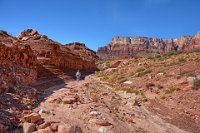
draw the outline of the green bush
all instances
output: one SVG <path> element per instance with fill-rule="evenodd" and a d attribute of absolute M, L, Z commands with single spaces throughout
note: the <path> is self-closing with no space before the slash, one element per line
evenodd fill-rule
<path fill-rule="evenodd" d="M 98 61 L 97 64 L 100 65 L 104 63 L 103 61 Z"/>

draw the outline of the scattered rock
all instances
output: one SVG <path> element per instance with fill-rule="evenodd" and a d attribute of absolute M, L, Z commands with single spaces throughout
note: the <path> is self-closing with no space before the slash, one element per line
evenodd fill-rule
<path fill-rule="evenodd" d="M 187 80 L 191 88 L 196 89 L 200 89 L 200 76 L 199 75 L 195 77 L 188 77 Z"/>
<path fill-rule="evenodd" d="M 122 83 L 126 85 L 130 85 L 134 82 L 130 81 L 126 81 Z"/>
<path fill-rule="evenodd" d="M 25 121 L 27 122 L 36 123 L 40 120 L 41 120 L 41 115 L 37 113 L 31 113 L 31 114 L 24 116 Z"/>
<path fill-rule="evenodd" d="M 70 127 L 71 126 L 64 124 L 66 125 L 59 125 L 58 128 L 58 133 L 69 133 Z"/>
<path fill-rule="evenodd" d="M 109 126 L 113 125 L 106 120 L 96 119 L 90 119 L 89 122 L 92 123 L 97 124 L 95 125 L 105 126 Z"/>
<path fill-rule="evenodd" d="M 163 73 L 157 73 L 157 76 L 163 76 L 165 74 Z"/>
<path fill-rule="evenodd" d="M 44 114 L 42 113 L 46 114 L 50 114 L 51 112 L 47 109 L 41 109 L 39 112 L 39 114 Z"/>
<path fill-rule="evenodd" d="M 40 125 L 39 125 L 38 129 L 44 129 L 50 126 L 51 126 L 51 122 L 46 122 L 44 123 Z"/>
<path fill-rule="evenodd" d="M 51 123 L 51 128 L 53 131 L 57 131 L 58 129 L 58 124 L 54 124 L 56 123 L 52 124 Z"/>
<path fill-rule="evenodd" d="M 48 127 L 44 129 L 40 129 L 32 133 L 56 133 L 53 131 L 52 130 L 50 127 Z"/>
<path fill-rule="evenodd" d="M 26 133 L 31 133 L 35 131 L 36 129 L 36 125 L 33 123 L 24 123 L 23 126 L 23 132 Z"/>
<path fill-rule="evenodd" d="M 97 111 L 91 111 L 90 114 L 91 116 L 96 117 L 100 115 L 101 115 L 101 113 Z"/>
<path fill-rule="evenodd" d="M 8 92 L 9 88 L 6 83 L 7 82 L 2 81 L 2 84 L 0 86 L 0 93 L 3 93 Z"/>
<path fill-rule="evenodd" d="M 71 126 L 68 133 L 83 133 L 82 129 L 78 126 L 76 125 L 72 126 Z"/>
<path fill-rule="evenodd" d="M 64 104 L 74 104 L 72 103 L 76 102 L 76 100 L 73 96 L 72 98 L 63 98 L 62 101 Z"/>
<path fill-rule="evenodd" d="M 108 129 L 105 127 L 100 127 L 99 130 L 100 133 L 106 133 Z"/>

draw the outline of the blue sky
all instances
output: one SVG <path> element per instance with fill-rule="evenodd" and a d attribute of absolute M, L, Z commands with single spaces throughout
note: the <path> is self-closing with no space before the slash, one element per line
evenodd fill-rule
<path fill-rule="evenodd" d="M 19 34 L 19 32 L 29 28 L 37 29 L 41 34 L 45 34 L 50 38 L 63 44 L 74 42 L 81 42 L 86 44 L 90 48 L 94 50 L 101 46 L 108 44 L 114 36 L 140 36 L 166 38 L 176 38 L 185 35 L 193 35 L 200 30 L 200 0 L 33 0 L 29 1 L 25 0 L 0 0 L 0 29 L 5 30 L 15 36 Z"/>

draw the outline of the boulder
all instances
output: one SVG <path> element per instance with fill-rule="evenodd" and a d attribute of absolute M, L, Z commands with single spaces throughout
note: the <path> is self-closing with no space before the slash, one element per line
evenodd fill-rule
<path fill-rule="evenodd" d="M 71 126 L 69 125 L 65 125 L 67 124 L 63 125 L 59 125 L 58 128 L 58 133 L 69 133 L 69 130 Z"/>
<path fill-rule="evenodd" d="M 74 97 L 73 97 L 69 98 L 63 98 L 62 101 L 64 104 L 72 104 L 77 101 L 76 100 Z"/>
<path fill-rule="evenodd" d="M 36 125 L 33 123 L 24 123 L 23 126 L 23 133 L 31 133 L 35 131 L 36 129 Z"/>
<path fill-rule="evenodd" d="M 70 127 L 69 132 L 70 133 L 83 133 L 82 129 L 77 125 L 74 125 Z"/>
<path fill-rule="evenodd" d="M 51 122 L 46 122 L 38 126 L 38 129 L 44 129 L 50 126 L 51 126 Z"/>
<path fill-rule="evenodd" d="M 100 126 L 111 126 L 112 124 L 106 120 L 98 119 L 90 119 L 89 122 Z"/>
<path fill-rule="evenodd" d="M 25 116 L 24 117 L 25 121 L 33 123 L 37 123 L 38 121 L 42 119 L 40 114 L 36 113 L 32 113 L 30 114 L 29 114 Z"/>

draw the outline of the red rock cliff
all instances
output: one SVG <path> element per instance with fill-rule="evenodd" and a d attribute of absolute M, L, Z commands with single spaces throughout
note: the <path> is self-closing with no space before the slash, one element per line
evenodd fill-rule
<path fill-rule="evenodd" d="M 94 63 L 95 58 L 96 58 L 92 52 L 87 52 L 90 50 L 84 46 L 81 46 L 79 50 L 77 50 L 74 46 L 73 48 L 71 44 L 69 47 L 66 45 L 61 45 L 61 44 L 50 39 L 48 39 L 48 37 L 44 35 L 40 35 L 37 31 L 32 29 L 28 29 L 20 33 L 17 38 L 24 44 L 30 45 L 30 46 L 33 50 L 37 56 L 37 57 L 40 62 L 40 63 L 54 65 L 59 67 L 70 68 L 68 69 L 79 70 L 95 70 L 96 68 L 95 61 Z M 87 59 L 80 55 L 84 55 L 86 53 L 88 54 L 88 58 Z"/>
<path fill-rule="evenodd" d="M 184 36 L 180 38 L 176 39 L 163 39 L 157 38 L 137 37 L 115 37 L 111 40 L 113 41 L 106 46 L 102 47 L 101 47 L 98 49 L 97 54 L 101 59 L 113 58 L 124 57 L 131 57 L 135 55 L 141 54 L 156 53 L 163 53 L 171 51 L 188 50 L 199 49 L 200 45 L 199 41 L 200 35 L 199 32 L 197 35 L 193 36 Z"/>

